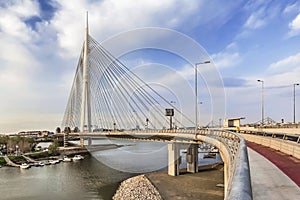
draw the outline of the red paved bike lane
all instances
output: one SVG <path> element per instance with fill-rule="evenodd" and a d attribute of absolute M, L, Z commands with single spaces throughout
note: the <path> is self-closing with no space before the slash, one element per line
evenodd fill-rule
<path fill-rule="evenodd" d="M 247 141 L 247 146 L 259 153 L 269 160 L 275 165 L 291 179 L 300 187 L 300 160 L 288 155 L 274 149 L 261 145 L 251 142 Z"/>

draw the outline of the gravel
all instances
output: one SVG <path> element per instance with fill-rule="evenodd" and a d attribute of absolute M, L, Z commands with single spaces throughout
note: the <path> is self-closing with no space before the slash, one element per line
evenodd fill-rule
<path fill-rule="evenodd" d="M 112 199 L 115 200 L 125 200 L 123 199 L 130 200 L 132 199 L 137 200 L 135 199 L 142 200 L 162 200 L 162 198 L 157 190 L 145 175 L 138 175 L 140 176 L 133 177 L 126 180 L 121 183 L 118 189 Z"/>

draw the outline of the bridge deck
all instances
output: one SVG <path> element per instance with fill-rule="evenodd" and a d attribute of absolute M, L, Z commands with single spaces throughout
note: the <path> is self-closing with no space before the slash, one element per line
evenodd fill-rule
<path fill-rule="evenodd" d="M 294 182 L 285 174 L 277 167 L 270 161 L 263 156 L 258 153 L 250 148 L 248 148 L 249 161 L 250 165 L 251 180 L 253 196 L 253 199 L 257 200 L 274 199 L 288 200 L 293 199 L 300 199 L 300 187 Z M 280 155 L 280 158 L 273 156 L 269 156 L 269 159 L 286 159 L 287 156 Z M 249 143 L 248 146 L 255 148 L 256 144 Z M 269 150 L 270 155 L 273 150 Z M 258 148 L 255 149 L 260 152 Z"/>

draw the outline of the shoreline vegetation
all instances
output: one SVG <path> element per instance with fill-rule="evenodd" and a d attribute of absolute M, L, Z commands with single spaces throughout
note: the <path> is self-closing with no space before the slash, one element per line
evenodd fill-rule
<path fill-rule="evenodd" d="M 26 163 L 31 161 L 29 160 L 38 161 L 45 160 L 62 158 L 64 156 L 85 155 L 87 155 L 94 151 L 99 151 L 118 148 L 119 148 L 125 145 L 108 144 L 98 145 L 97 145 L 81 147 L 77 145 L 70 146 L 65 148 L 63 147 L 58 147 L 58 145 L 54 144 L 55 148 L 55 150 L 51 150 L 51 146 L 48 151 L 42 151 L 30 152 L 18 155 L 6 155 L 8 158 L 12 163 L 8 163 L 5 159 L 4 156 L 0 156 L 0 164 L 1 168 L 3 166 L 14 167 L 23 163 Z"/>
<path fill-rule="evenodd" d="M 5 135 L 0 136 L 0 168 L 4 166 L 10 166 L 15 167 L 21 165 L 22 163 L 33 162 L 52 159 L 60 159 L 65 156 L 83 155 L 90 154 L 90 152 L 97 151 L 112 149 L 117 148 L 124 146 L 124 145 L 111 144 L 107 144 L 87 146 L 82 147 L 78 145 L 71 142 L 67 143 L 67 147 L 63 147 L 64 144 L 62 139 L 51 136 L 47 131 L 41 133 L 47 132 L 48 134 L 44 135 L 39 135 L 39 137 L 34 137 L 31 135 L 26 136 L 22 135 L 15 135 L 11 136 Z M 41 142 L 52 142 L 48 147 L 43 147 L 38 144 Z M 78 138 L 68 138 L 72 141 L 78 140 Z"/>

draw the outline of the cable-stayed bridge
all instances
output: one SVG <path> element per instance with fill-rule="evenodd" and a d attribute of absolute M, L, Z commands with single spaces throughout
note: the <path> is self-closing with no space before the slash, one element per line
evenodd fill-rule
<path fill-rule="evenodd" d="M 81 137 L 81 143 L 83 146 L 83 139 L 88 138 L 105 137 L 115 139 L 127 139 L 168 142 L 168 175 L 179 176 L 180 154 L 180 148 L 187 148 L 186 160 L 187 162 L 187 171 L 193 173 L 198 172 L 198 145 L 204 142 L 210 143 L 219 149 L 221 155 L 224 162 L 224 190 L 226 199 L 252 199 L 248 160 L 246 146 L 244 139 L 237 134 L 223 130 L 211 129 L 210 130 L 186 129 L 186 127 L 193 127 L 195 123 L 179 109 L 156 91 L 123 64 L 89 35 L 88 21 L 85 32 L 85 40 L 80 55 L 74 79 L 62 124 L 68 132 L 72 129 Z M 173 124 L 176 124 L 176 129 L 173 129 Z M 183 147 L 182 143 L 189 144 Z"/>
<path fill-rule="evenodd" d="M 169 128 L 169 119 L 165 115 L 165 108 L 173 108 L 176 114 L 172 118 L 174 124 L 179 127 L 193 126 L 193 122 L 180 110 L 173 105 L 172 102 L 163 97 L 150 86 L 135 74 L 110 53 L 94 39 L 88 33 L 88 28 L 86 28 L 86 36 L 79 59 L 70 95 L 61 127 L 69 127 L 72 129 L 76 127 L 82 132 L 95 130 L 119 130 L 142 129 L 158 129 Z"/>

